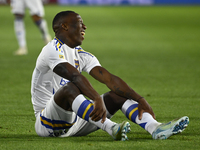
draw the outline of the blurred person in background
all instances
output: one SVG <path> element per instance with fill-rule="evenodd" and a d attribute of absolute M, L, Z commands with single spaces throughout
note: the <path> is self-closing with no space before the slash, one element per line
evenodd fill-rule
<path fill-rule="evenodd" d="M 44 9 L 43 5 L 42 0 L 7 0 L 7 1 L 11 6 L 11 10 L 14 15 L 15 19 L 14 20 L 14 28 L 18 43 L 19 47 L 17 51 L 14 52 L 14 55 L 26 55 L 28 52 L 27 46 L 26 39 L 24 20 L 25 12 L 26 8 L 28 8 L 30 12 L 30 14 L 33 20 L 39 29 L 42 35 L 42 37 L 46 45 L 51 39 L 51 37 L 48 31 L 48 29 L 47 24 L 44 18 Z"/>

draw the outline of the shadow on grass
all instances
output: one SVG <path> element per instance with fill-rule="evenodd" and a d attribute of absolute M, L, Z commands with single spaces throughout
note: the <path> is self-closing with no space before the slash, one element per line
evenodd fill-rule
<path fill-rule="evenodd" d="M 7 140 L 16 141 L 31 140 L 41 140 L 41 136 L 40 138 L 39 136 L 35 134 L 29 135 L 31 134 L 14 134 L 16 133 L 12 134 L 10 133 L 8 134 L 0 134 L 0 141 L 5 141 L 3 140 L 9 141 Z"/>
<path fill-rule="evenodd" d="M 63 142 L 65 141 L 75 143 L 95 142 L 101 143 L 102 142 L 115 142 L 112 137 L 105 133 L 106 134 L 101 134 L 95 133 L 97 134 L 92 133 L 92 134 L 86 136 L 72 137 L 58 138 L 60 137 L 41 137 L 35 134 L 0 134 L 0 141 L 3 142 L 15 142 L 25 141 L 33 141 L 40 142 L 38 141 L 55 142 Z M 131 133 L 127 136 L 129 137 L 129 141 L 146 141 L 152 140 L 150 136 L 148 134 L 142 133 L 137 133 L 137 136 L 134 132 L 135 135 L 132 134 L 134 133 Z"/>
<path fill-rule="evenodd" d="M 112 142 L 113 141 L 112 137 L 106 134 L 104 135 L 93 134 L 85 136 L 73 137 L 66 137 L 62 138 L 56 137 L 41 137 L 36 134 L 21 134 L 11 133 L 7 134 L 3 133 L 0 133 L 0 140 L 1 142 L 6 141 L 6 142 L 13 141 L 62 141 L 75 142 L 81 143 L 86 141 L 91 142 L 93 141 L 98 142 L 96 141 L 102 142 L 100 141 L 105 142 L 105 141 L 110 142 L 108 141 Z"/>
<path fill-rule="evenodd" d="M 37 133 L 33 133 L 25 134 L 27 133 L 22 134 L 10 133 L 0 133 L 0 140 L 1 142 L 18 141 L 18 142 L 23 141 L 33 141 L 38 142 L 42 141 L 51 142 L 69 142 L 76 143 L 95 142 L 99 142 L 97 143 L 106 142 L 115 142 L 111 136 L 110 136 L 106 133 L 102 131 L 97 131 L 95 132 L 90 134 L 86 136 L 70 137 L 61 138 L 57 137 L 41 137 L 36 134 Z M 127 134 L 129 141 L 146 142 L 151 141 L 153 140 L 150 134 L 146 132 L 131 132 Z M 170 140 L 176 140 L 180 138 L 180 140 L 187 140 L 191 139 L 188 137 L 192 136 L 196 136 L 194 134 L 186 132 L 182 132 L 184 133 L 180 133 L 171 137 L 170 136 Z M 175 137 L 176 136 L 178 137 Z"/>

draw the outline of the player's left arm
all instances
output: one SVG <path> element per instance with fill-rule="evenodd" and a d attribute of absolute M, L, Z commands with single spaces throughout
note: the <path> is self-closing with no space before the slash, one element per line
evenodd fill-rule
<path fill-rule="evenodd" d="M 145 99 L 137 93 L 126 83 L 120 78 L 119 77 L 114 75 L 109 72 L 104 68 L 100 66 L 96 66 L 98 67 L 94 67 L 90 72 L 90 75 L 100 82 L 105 84 L 110 90 L 114 92 L 118 95 L 119 95 L 128 99 L 132 99 L 138 102 L 139 115 L 139 119 L 143 118 L 142 117 L 143 112 L 148 112 L 155 118 L 154 112 L 153 111 L 151 107 Z"/>

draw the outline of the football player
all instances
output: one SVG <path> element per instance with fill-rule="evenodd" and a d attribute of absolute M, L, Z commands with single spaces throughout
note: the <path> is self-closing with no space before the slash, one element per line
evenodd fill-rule
<path fill-rule="evenodd" d="M 119 124 L 109 120 L 119 109 L 131 121 L 139 125 L 151 134 L 154 139 L 166 139 L 172 135 L 183 131 L 189 122 L 189 118 L 186 116 L 183 117 L 164 124 L 156 121 L 153 110 L 144 97 L 135 92 L 131 87 L 120 78 L 112 74 L 101 65 L 96 57 L 92 54 L 83 50 L 80 46 L 84 39 L 85 32 L 87 28 L 80 15 L 72 11 L 62 11 L 54 17 L 52 26 L 55 33 L 55 38 L 44 47 L 38 57 L 32 77 L 32 85 L 31 89 L 32 97 L 32 102 L 35 113 L 36 120 L 35 127 L 37 134 L 44 137 L 53 136 L 65 137 L 68 136 L 83 136 L 100 129 L 104 130 L 116 140 L 126 140 L 127 138 L 126 133 L 130 130 L 130 126 L 129 122 L 125 121 Z M 94 89 L 86 77 L 81 74 L 82 71 L 89 73 L 94 78 L 108 87 L 110 91 L 101 95 Z"/>
<path fill-rule="evenodd" d="M 32 19 L 39 29 L 42 35 L 43 39 L 46 45 L 51 39 L 51 37 L 48 31 L 48 30 L 47 24 L 44 18 L 44 10 L 42 2 L 42 0 L 11 0 L 11 2 L 10 2 L 12 10 L 11 10 L 15 17 L 14 22 L 14 28 L 18 43 L 19 47 L 19 49 L 13 53 L 16 55 L 25 55 L 28 53 L 26 40 L 24 20 L 23 19 L 25 15 L 25 11 L 27 7 L 28 8 L 30 12 Z"/>

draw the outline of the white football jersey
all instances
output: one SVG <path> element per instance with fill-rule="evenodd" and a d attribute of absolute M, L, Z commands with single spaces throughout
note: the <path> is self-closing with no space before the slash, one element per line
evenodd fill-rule
<path fill-rule="evenodd" d="M 45 108 L 46 104 L 50 99 L 51 97 L 57 90 L 68 82 L 70 82 L 68 80 L 61 77 L 53 72 L 54 67 L 60 63 L 67 62 L 69 63 L 77 69 L 80 73 L 84 71 L 88 73 L 96 66 L 101 66 L 99 62 L 95 56 L 85 51 L 80 47 L 72 48 L 69 47 L 60 40 L 56 38 L 55 38 L 45 46 L 42 50 L 37 59 L 35 68 L 32 75 L 31 89 L 32 101 L 33 106 L 35 113 L 35 115 L 43 109 Z"/>

